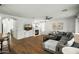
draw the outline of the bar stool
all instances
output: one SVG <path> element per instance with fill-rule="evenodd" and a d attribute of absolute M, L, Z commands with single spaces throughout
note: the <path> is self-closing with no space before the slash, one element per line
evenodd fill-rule
<path fill-rule="evenodd" d="M 4 48 L 3 42 L 6 41 L 7 41 L 7 44 L 8 48 L 7 46 L 9 53 L 10 51 L 10 47 L 9 36 L 5 36 L 7 37 L 0 37 L 0 41 L 1 49 L 0 47 L 1 53 L 0 51 L 1 55 L 2 53 L 6 53 L 7 52 L 3 52 L 3 46 Z"/>
<path fill-rule="evenodd" d="M 0 47 L 1 52 L 2 54 L 2 47 L 4 46 L 2 46 L 4 39 L 5 38 L 0 38 L 1 49 Z"/>

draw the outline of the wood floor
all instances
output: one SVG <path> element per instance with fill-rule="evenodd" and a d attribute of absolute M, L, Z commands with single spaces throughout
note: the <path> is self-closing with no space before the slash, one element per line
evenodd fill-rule
<path fill-rule="evenodd" d="M 13 51 L 15 52 L 13 53 L 22 54 L 48 54 L 48 52 L 44 51 L 42 43 L 43 43 L 43 36 L 39 35 L 41 36 L 34 36 L 26 38 L 25 38 L 18 40 L 13 39 L 12 43 L 12 47 L 11 45 Z"/>

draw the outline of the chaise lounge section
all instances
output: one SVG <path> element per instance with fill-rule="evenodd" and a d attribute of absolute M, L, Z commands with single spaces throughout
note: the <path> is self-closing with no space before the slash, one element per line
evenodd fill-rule
<path fill-rule="evenodd" d="M 74 42 L 72 38 L 74 37 L 73 33 L 71 32 L 58 32 L 54 34 L 53 33 L 48 35 L 49 36 L 45 39 L 47 40 L 44 40 L 43 46 L 45 51 L 47 51 L 51 53 L 61 54 L 62 52 L 62 48 L 66 46 L 67 46 L 71 46 L 72 44 L 69 45 L 68 42 L 69 41 L 73 41 Z"/>

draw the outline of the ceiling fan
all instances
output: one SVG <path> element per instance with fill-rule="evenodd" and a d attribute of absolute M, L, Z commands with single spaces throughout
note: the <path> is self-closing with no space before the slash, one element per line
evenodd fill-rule
<path fill-rule="evenodd" d="M 52 19 L 54 17 L 46 16 L 45 19 L 48 20 Z"/>

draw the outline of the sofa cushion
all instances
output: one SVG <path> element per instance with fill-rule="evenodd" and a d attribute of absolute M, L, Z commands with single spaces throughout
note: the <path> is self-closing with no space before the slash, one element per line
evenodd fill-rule
<path fill-rule="evenodd" d="M 74 38 L 71 39 L 71 40 L 67 42 L 67 46 L 72 46 L 74 42 Z"/>
<path fill-rule="evenodd" d="M 56 46 L 58 42 L 59 41 L 52 40 L 50 39 L 46 41 L 45 40 L 44 45 L 45 49 L 47 49 L 51 50 L 56 51 Z"/>
<path fill-rule="evenodd" d="M 68 40 L 71 40 L 74 36 L 72 32 L 67 32 L 66 36 L 68 37 Z"/>

